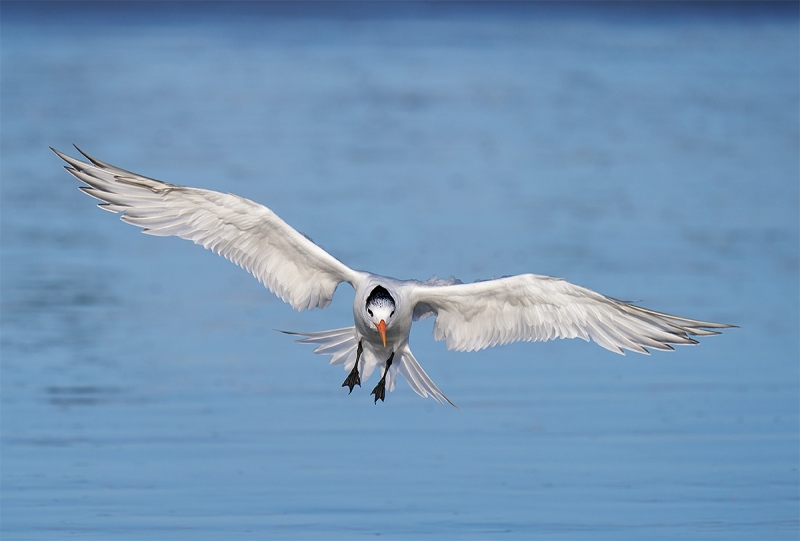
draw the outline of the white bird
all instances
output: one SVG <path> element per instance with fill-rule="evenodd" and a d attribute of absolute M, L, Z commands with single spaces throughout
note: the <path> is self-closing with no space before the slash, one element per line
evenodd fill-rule
<path fill-rule="evenodd" d="M 349 374 L 343 384 L 351 391 L 380 367 L 381 378 L 371 394 L 383 401 L 386 389 L 393 392 L 399 373 L 417 394 L 454 405 L 423 370 L 408 346 L 411 322 L 434 316 L 433 339 L 445 341 L 448 350 L 471 351 L 518 341 L 545 341 L 557 338 L 583 338 L 624 356 L 624 349 L 649 355 L 648 349 L 673 350 L 672 345 L 691 345 L 699 343 L 690 336 L 714 335 L 731 325 L 695 320 L 652 311 L 552 277 L 527 274 L 465 284 L 457 280 L 400 280 L 349 268 L 286 223 L 266 207 L 236 195 L 166 183 L 112 166 L 81 152 L 91 163 L 84 162 L 51 149 L 69 165 L 64 168 L 86 185 L 79 189 L 102 202 L 99 207 L 121 215 L 123 221 L 143 228 L 144 233 L 159 236 L 175 236 L 195 242 L 244 268 L 284 301 L 299 311 L 328 306 L 339 283 L 348 282 L 354 289 L 354 326 L 319 332 L 287 333 L 304 337 L 297 342 L 316 344 L 315 353 L 330 355 L 331 365 L 342 365 Z"/>

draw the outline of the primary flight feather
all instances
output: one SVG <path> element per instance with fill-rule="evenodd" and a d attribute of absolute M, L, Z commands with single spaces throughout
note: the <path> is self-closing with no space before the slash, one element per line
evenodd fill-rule
<path fill-rule="evenodd" d="M 165 183 L 107 164 L 81 151 L 88 163 L 51 149 L 68 164 L 65 169 L 85 184 L 79 189 L 101 201 L 100 208 L 120 214 L 123 221 L 143 228 L 144 233 L 160 236 L 175 236 L 195 242 L 244 268 L 296 310 L 328 307 L 339 283 L 348 282 L 354 289 L 354 326 L 324 332 L 288 333 L 303 337 L 299 341 L 318 345 L 314 352 L 331 356 L 330 364 L 342 365 L 349 373 L 343 385 L 352 390 L 379 368 L 382 377 L 372 392 L 375 402 L 394 389 L 399 373 L 418 395 L 453 404 L 427 375 L 409 349 L 408 340 L 412 321 L 435 316 L 434 339 L 444 340 L 449 350 L 471 351 L 518 341 L 544 341 L 557 338 L 581 338 L 623 355 L 625 350 L 648 354 L 648 349 L 673 350 L 672 345 L 690 345 L 698 343 L 692 336 L 713 335 L 730 325 L 690 319 L 656 312 L 617 300 L 557 278 L 528 274 L 466 284 L 453 280 L 401 280 L 351 269 L 284 222 L 269 208 L 235 195 Z"/>

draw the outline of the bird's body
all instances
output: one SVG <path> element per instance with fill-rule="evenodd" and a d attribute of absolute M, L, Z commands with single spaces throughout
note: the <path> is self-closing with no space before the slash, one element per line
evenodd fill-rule
<path fill-rule="evenodd" d="M 590 339 L 609 350 L 624 354 L 624 349 L 647 354 L 649 349 L 671 350 L 673 344 L 686 345 L 698 343 L 691 336 L 713 335 L 730 325 L 695 320 L 651 311 L 595 292 L 556 278 L 527 274 L 465 284 L 455 280 L 400 280 L 349 268 L 281 220 L 270 209 L 239 196 L 169 184 L 121 169 L 84 154 L 89 162 L 80 161 L 54 150 L 68 165 L 67 170 L 84 183 L 83 192 L 102 201 L 100 208 L 122 214 L 122 220 L 142 228 L 145 233 L 161 236 L 177 236 L 195 242 L 223 256 L 249 271 L 274 293 L 297 310 L 327 307 L 339 283 L 348 282 L 354 289 L 354 326 L 321 332 L 291 333 L 303 337 L 298 341 L 317 345 L 315 353 L 331 355 L 330 364 L 341 365 L 350 373 L 343 384 L 351 390 L 378 369 L 382 377 L 373 391 L 375 403 L 395 388 L 398 373 L 420 397 L 431 396 L 441 403 L 450 402 L 423 370 L 409 349 L 408 339 L 413 321 L 435 316 L 434 339 L 445 340 L 449 349 L 470 351 L 517 341 L 542 341 L 558 338 Z"/>

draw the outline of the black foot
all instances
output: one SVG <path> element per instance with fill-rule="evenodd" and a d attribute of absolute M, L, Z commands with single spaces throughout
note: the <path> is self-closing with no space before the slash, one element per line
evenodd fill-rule
<path fill-rule="evenodd" d="M 355 385 L 361 386 L 360 375 L 358 369 L 358 363 L 356 363 L 351 371 L 343 383 L 342 387 L 349 386 L 349 394 L 351 393 Z"/>
<path fill-rule="evenodd" d="M 355 362 L 353 368 L 343 383 L 341 387 L 349 387 L 349 394 L 351 393 L 355 385 L 361 386 L 361 383 L 359 369 L 359 360 L 363 350 L 361 341 L 359 341 L 357 349 L 357 353 Z"/>
<path fill-rule="evenodd" d="M 371 394 L 375 396 L 374 403 L 377 404 L 377 400 L 385 401 L 385 379 L 393 360 L 394 353 L 393 351 L 386 363 L 386 367 L 383 375 Z"/>
<path fill-rule="evenodd" d="M 371 394 L 375 396 L 374 403 L 377 404 L 377 400 L 379 399 L 384 402 L 385 396 L 385 376 L 381 378 L 378 384 L 373 390 Z"/>

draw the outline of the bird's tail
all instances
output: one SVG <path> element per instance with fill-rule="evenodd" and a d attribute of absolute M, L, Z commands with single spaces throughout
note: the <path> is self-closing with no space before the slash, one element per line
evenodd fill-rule
<path fill-rule="evenodd" d="M 344 328 L 315 332 L 301 332 L 279 331 L 286 334 L 304 337 L 296 340 L 299 343 L 318 344 L 313 353 L 324 355 L 331 355 L 329 362 L 332 365 L 344 365 L 344 369 L 348 371 L 352 370 L 355 361 L 358 342 L 356 336 L 355 327 L 348 327 Z"/>
<path fill-rule="evenodd" d="M 351 371 L 355 363 L 358 342 L 354 326 L 337 329 L 314 332 L 301 332 L 279 331 L 287 334 L 300 337 L 297 342 L 317 345 L 313 353 L 331 356 L 330 365 L 342 365 L 346 371 Z M 394 368 L 408 383 L 411 388 L 419 395 L 424 398 L 430 396 L 441 404 L 448 403 L 457 408 L 454 403 L 447 398 L 425 372 L 406 345 L 397 355 L 387 378 L 386 387 L 387 391 L 393 391 L 395 386 Z M 370 353 L 365 349 L 364 353 L 365 358 L 362 370 L 362 378 L 365 382 L 371 374 L 376 364 L 373 359 L 367 357 Z"/>
<path fill-rule="evenodd" d="M 441 404 L 448 403 L 457 409 L 459 409 L 450 399 L 445 396 L 422 368 L 410 350 L 407 344 L 401 351 L 401 361 L 398 365 L 398 371 L 406 380 L 411 388 L 419 395 L 424 398 L 430 396 Z"/>

